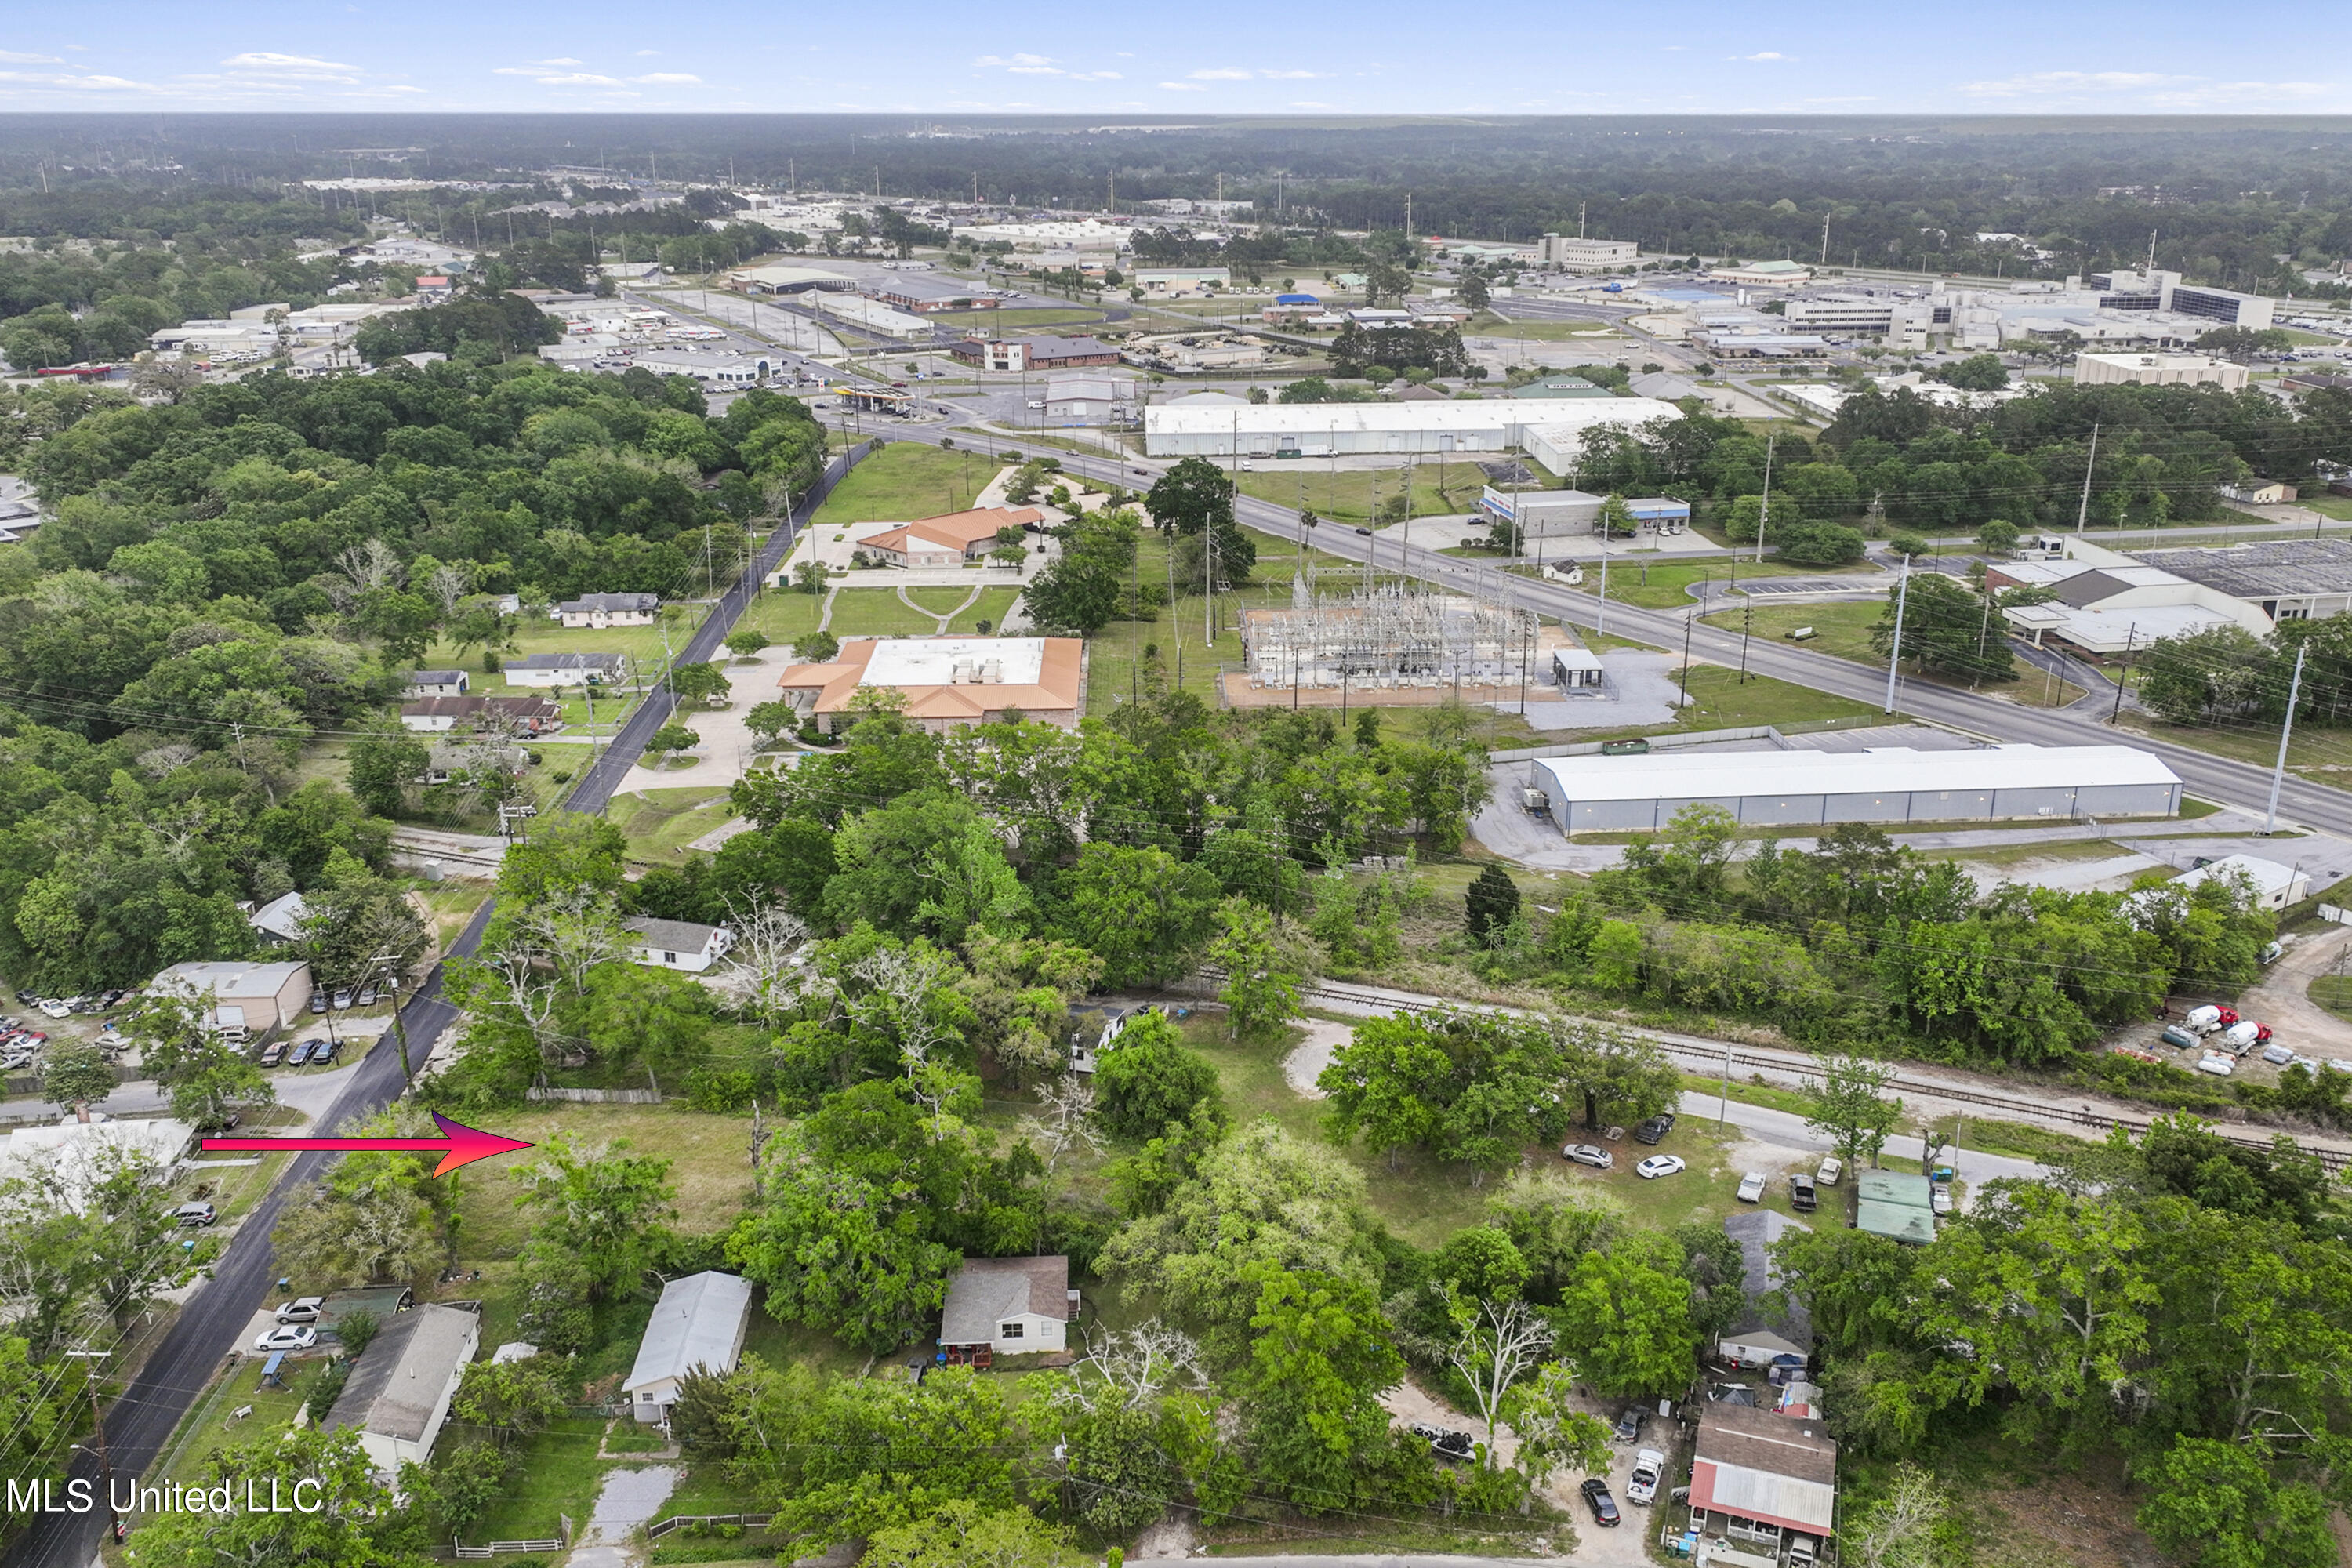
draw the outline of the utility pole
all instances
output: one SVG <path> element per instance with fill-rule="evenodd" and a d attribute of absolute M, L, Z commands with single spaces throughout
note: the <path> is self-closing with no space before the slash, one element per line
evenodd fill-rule
<path fill-rule="evenodd" d="M 1825 212 L 1822 228 L 1822 238 L 1821 251 L 1821 264 L 1826 268 L 1831 223 L 1831 213 Z"/>
<path fill-rule="evenodd" d="M 399 955 L 388 952 L 376 955 L 369 961 L 371 969 L 383 964 L 388 971 L 388 984 L 392 992 L 392 1023 L 401 1060 L 404 1084 L 413 1084 L 414 1077 L 408 1040 L 401 1010 L 400 982 L 402 978 Z"/>
<path fill-rule="evenodd" d="M 2088 500 L 2095 470 L 2100 426 L 2095 422 L 2078 510 L 2077 534 L 2083 533 L 2086 526 Z"/>
<path fill-rule="evenodd" d="M 1769 493 L 1772 469 L 1777 443 L 1777 431 L 1768 437 L 1768 450 L 1762 493 L 1759 504 L 1759 530 L 1756 561 L 1761 564 L 1769 516 Z"/>
<path fill-rule="evenodd" d="M 2116 700 L 2111 714 L 2110 724 L 2119 719 L 2120 706 L 2127 683 L 2130 657 L 2136 641 L 2136 622 L 2127 626 L 2126 644 L 2123 653 L 2123 659 L 2116 684 Z"/>
<path fill-rule="evenodd" d="M 2298 645 L 2297 658 L 2291 686 L 2290 698 L 2282 731 L 2269 798 L 2264 832 L 2266 836 L 2275 831 L 2276 815 L 2299 690 L 2308 643 Z"/>
<path fill-rule="evenodd" d="M 99 1379 L 94 1364 L 86 1368 L 86 1384 L 93 1417 L 95 1451 L 100 1468 L 100 1484 L 106 1494 L 111 1533 L 118 1543 L 125 1537 L 121 1514 L 114 1507 L 110 1459 L 99 1396 Z M 66 1351 L 66 1355 L 92 1362 L 109 1355 L 112 1352 L 86 1350 Z"/>
<path fill-rule="evenodd" d="M 1911 558 L 1906 554 L 1904 558 L 1902 575 L 1898 586 L 1898 605 L 1884 708 L 1885 713 L 1892 714 L 1895 710 L 1896 686 L 1906 608 L 1907 605 L 1907 582 Z"/>

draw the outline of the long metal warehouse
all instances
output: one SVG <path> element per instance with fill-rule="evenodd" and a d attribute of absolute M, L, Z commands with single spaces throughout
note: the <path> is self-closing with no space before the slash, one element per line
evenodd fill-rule
<path fill-rule="evenodd" d="M 2172 816 L 2179 810 L 2182 781 L 2153 754 L 2125 746 L 2042 747 L 2019 744 L 1967 750 L 1923 752 L 1906 747 L 1839 753 L 1811 751 L 1573 756 L 1534 760 L 1528 784 L 1548 795 L 1552 817 L 1564 833 L 1663 828 L 1681 808 L 1698 802 L 1720 806 L 1748 826 L 1806 826 L 1849 822 L 1903 822 Z"/>
<path fill-rule="evenodd" d="M 1537 460 L 1559 473 L 1572 464 L 1586 431 L 1597 426 L 1636 428 L 1655 420 L 1682 417 L 1676 405 L 1653 399 L 1625 398 L 1518 401 L 1498 398 L 1398 403 L 1191 405 L 1156 405 L 1144 409 L 1145 449 L 1150 457 L 1310 457 L 1346 454 L 1428 455 L 1526 447 Z"/>

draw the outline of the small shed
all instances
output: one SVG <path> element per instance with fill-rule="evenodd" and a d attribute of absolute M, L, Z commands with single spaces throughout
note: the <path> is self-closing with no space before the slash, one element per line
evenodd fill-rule
<path fill-rule="evenodd" d="M 1926 1175 L 1880 1171 L 1864 1171 L 1856 1176 L 1856 1229 L 1910 1244 L 1924 1245 L 1934 1240 L 1935 1233 L 1931 1183 Z"/>
<path fill-rule="evenodd" d="M 939 1342 L 943 1362 L 986 1366 L 993 1352 L 1012 1354 L 1065 1350 L 1067 1324 L 1078 1315 L 1081 1293 L 1069 1286 L 1069 1265 L 1066 1255 L 967 1259 L 949 1286 Z"/>
<path fill-rule="evenodd" d="M 1599 656 L 1588 648 L 1570 647 L 1551 649 L 1554 681 L 1565 690 L 1601 688 L 1604 682 L 1604 670 Z"/>
<path fill-rule="evenodd" d="M 707 1271 L 668 1282 L 649 1321 L 625 1388 L 636 1421 L 650 1425 L 666 1421 L 683 1377 L 698 1370 L 723 1375 L 736 1369 L 747 1332 L 751 1296 L 750 1280 L 715 1271 Z"/>

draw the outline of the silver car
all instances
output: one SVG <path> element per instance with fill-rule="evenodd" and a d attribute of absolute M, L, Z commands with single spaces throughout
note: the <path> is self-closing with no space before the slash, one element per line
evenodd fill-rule
<path fill-rule="evenodd" d="M 1611 1152 L 1599 1146 L 1588 1144 L 1571 1144 L 1563 1148 L 1562 1156 L 1566 1160 L 1601 1170 L 1613 1169 L 1613 1157 Z"/>

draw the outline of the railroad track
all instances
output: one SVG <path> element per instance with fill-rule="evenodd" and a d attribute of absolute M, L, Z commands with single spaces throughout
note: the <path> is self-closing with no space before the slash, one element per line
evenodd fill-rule
<path fill-rule="evenodd" d="M 1918 1099 L 2001 1110 L 2014 1115 L 2104 1132 L 2118 1127 L 2136 1136 L 2147 1133 L 2152 1120 L 2104 1111 L 2087 1105 L 2074 1107 L 1961 1088 L 1898 1074 L 1889 1087 Z M 1603 1024 L 1598 1020 L 1575 1020 L 1612 1027 L 1653 1042 L 1670 1057 L 1716 1066 L 1780 1074 L 1802 1079 L 1822 1078 L 1821 1068 L 1796 1054 L 1768 1055 L 1727 1045 L 1716 1046 L 1643 1028 Z M 1408 997 L 1326 983 L 1307 989 L 1303 998 L 1348 1007 L 1426 1014 L 1464 1010 L 1530 1016 L 1527 1010 L 1492 1005 L 1452 1003 L 1434 997 Z M 2352 1165 L 2352 1151 L 2295 1140 L 2294 1145 L 2334 1173 Z M 2215 1126 L 2214 1134 L 2242 1149 L 2268 1151 L 2273 1140 Z M 1223 980 L 1223 973 L 1203 967 L 1202 978 Z"/>

